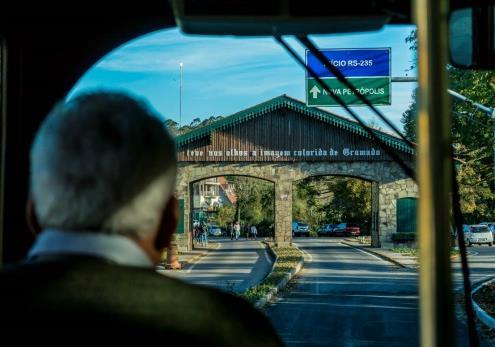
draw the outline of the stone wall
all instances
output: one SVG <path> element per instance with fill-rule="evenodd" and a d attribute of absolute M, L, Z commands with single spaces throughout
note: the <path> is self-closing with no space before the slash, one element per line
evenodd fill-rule
<path fill-rule="evenodd" d="M 388 241 L 390 233 L 395 232 L 396 218 L 395 201 L 398 197 L 417 196 L 417 188 L 412 180 L 408 179 L 397 164 L 389 161 L 375 162 L 355 162 L 282 162 L 236 163 L 198 163 L 180 162 L 179 167 L 175 193 L 177 197 L 184 199 L 184 211 L 185 215 L 184 226 L 186 231 L 191 231 L 190 218 L 191 205 L 190 196 L 190 187 L 193 182 L 216 176 L 236 175 L 247 176 L 267 180 L 274 183 L 275 189 L 275 239 L 278 245 L 289 245 L 292 240 L 292 184 L 296 181 L 309 177 L 326 175 L 354 177 L 379 183 L 379 226 L 380 240 Z M 180 251 L 192 248 L 192 242 L 190 232 L 176 236 Z"/>

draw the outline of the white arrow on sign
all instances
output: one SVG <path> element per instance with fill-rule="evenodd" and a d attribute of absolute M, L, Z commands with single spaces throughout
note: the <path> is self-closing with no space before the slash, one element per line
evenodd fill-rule
<path fill-rule="evenodd" d="M 313 86 L 313 88 L 311 88 L 310 93 L 312 93 L 312 96 L 314 99 L 317 98 L 318 93 L 322 93 L 321 92 L 317 86 Z"/>

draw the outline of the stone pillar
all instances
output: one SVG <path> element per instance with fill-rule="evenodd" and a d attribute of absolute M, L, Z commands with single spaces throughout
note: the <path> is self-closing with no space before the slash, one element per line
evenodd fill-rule
<path fill-rule="evenodd" d="M 379 185 L 377 181 L 372 181 L 371 186 L 371 211 L 372 215 L 371 224 L 371 247 L 377 248 L 381 247 L 380 241 L 379 230 Z"/>
<path fill-rule="evenodd" d="M 191 222 L 191 194 L 189 194 L 190 185 L 187 183 L 176 186 L 175 195 L 177 199 L 183 199 L 184 205 L 183 215 L 184 221 L 184 229 L 182 233 L 175 233 L 174 237 L 178 251 L 183 252 L 187 252 L 192 250 L 192 242 L 191 231 L 192 227 Z"/>
<path fill-rule="evenodd" d="M 292 181 L 277 181 L 275 184 L 275 245 L 281 247 L 290 246 L 292 243 Z"/>
<path fill-rule="evenodd" d="M 178 249 L 174 234 L 170 243 L 170 244 L 167 249 L 166 265 L 166 269 L 170 269 L 177 270 L 181 268 L 181 264 L 179 262 Z"/>

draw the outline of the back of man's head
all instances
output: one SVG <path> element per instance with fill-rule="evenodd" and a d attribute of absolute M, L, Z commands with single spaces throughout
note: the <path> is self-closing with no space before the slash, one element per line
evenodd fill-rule
<path fill-rule="evenodd" d="M 161 214 L 173 192 L 176 172 L 176 159 L 174 142 L 158 117 L 143 103 L 123 94 L 117 93 L 100 92 L 82 95 L 66 103 L 60 103 L 54 107 L 39 129 L 31 150 L 30 190 L 39 224 L 44 228 L 55 228 L 67 231 L 97 231 L 142 237 L 148 236 L 143 234 L 155 229 L 160 222 Z"/>

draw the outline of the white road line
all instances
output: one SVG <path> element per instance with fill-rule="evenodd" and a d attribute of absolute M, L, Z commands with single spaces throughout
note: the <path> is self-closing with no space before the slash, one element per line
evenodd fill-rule
<path fill-rule="evenodd" d="M 312 262 L 313 260 L 313 256 L 308 252 L 301 248 L 297 247 L 303 254 L 304 255 L 305 255 L 309 258 L 308 262 Z"/>
<path fill-rule="evenodd" d="M 347 245 L 343 243 L 338 243 L 340 244 L 354 249 L 370 256 L 388 265 L 391 263 L 375 255 L 364 250 Z"/>
<path fill-rule="evenodd" d="M 199 261 L 194 262 L 191 266 L 186 272 L 186 273 L 190 273 L 194 268 L 194 267 L 207 257 L 207 255 L 202 257 L 198 260 Z M 220 243 L 218 243 L 219 246 L 211 250 L 216 250 L 220 249 L 222 244 Z"/>

